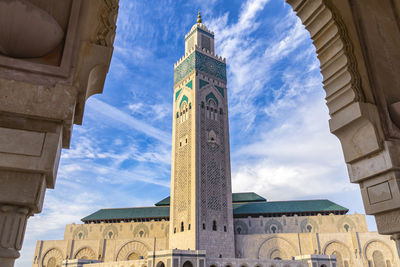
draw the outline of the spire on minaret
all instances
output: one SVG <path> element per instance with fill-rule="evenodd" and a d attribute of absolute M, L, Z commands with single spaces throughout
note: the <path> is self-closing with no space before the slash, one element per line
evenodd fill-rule
<path fill-rule="evenodd" d="M 202 21 L 200 11 L 198 11 L 197 23 L 202 23 Z"/>

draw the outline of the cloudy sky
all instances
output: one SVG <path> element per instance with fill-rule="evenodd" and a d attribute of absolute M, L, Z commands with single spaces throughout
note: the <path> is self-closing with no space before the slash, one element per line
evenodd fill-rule
<path fill-rule="evenodd" d="M 103 95 L 93 96 L 87 101 L 83 125 L 74 127 L 71 149 L 63 151 L 55 190 L 47 190 L 43 212 L 29 219 L 21 258 L 16 262 L 16 267 L 31 266 L 36 240 L 63 239 L 65 224 L 79 223 L 81 218 L 101 208 L 141 206 L 149 206 L 169 195 L 170 181 L 173 81 L 173 65 L 184 53 L 184 36 L 196 21 L 197 11 L 201 10 L 204 24 L 215 32 L 216 52 L 227 59 L 228 77 L 228 92 L 233 192 L 253 191 L 271 200 L 318 199 L 327 198 L 350 209 L 350 213 L 364 213 L 358 185 L 350 184 L 339 141 L 328 129 L 329 114 L 325 103 L 318 61 L 308 33 L 285 0 L 209 0 L 171 1 L 161 0 L 120 0 L 115 48 Z M 367 218 L 370 230 L 376 229 L 373 218 Z"/>

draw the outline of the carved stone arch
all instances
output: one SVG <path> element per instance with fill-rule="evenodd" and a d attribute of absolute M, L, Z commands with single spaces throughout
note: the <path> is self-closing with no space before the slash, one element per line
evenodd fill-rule
<path fill-rule="evenodd" d="M 114 239 L 118 237 L 118 230 L 116 226 L 112 225 L 107 225 L 104 230 L 102 235 L 104 239 Z"/>
<path fill-rule="evenodd" d="M 307 219 L 302 220 L 300 224 L 300 231 L 303 232 L 318 232 L 319 228 L 317 222 L 310 218 L 305 218 Z"/>
<path fill-rule="evenodd" d="M 52 263 L 50 267 L 61 267 L 62 262 L 64 258 L 63 254 L 60 249 L 56 248 L 52 248 L 48 250 L 44 255 L 41 262 L 41 267 L 48 267 L 48 265 L 49 261 L 52 261 Z M 55 259 L 55 261 L 52 260 Z"/>
<path fill-rule="evenodd" d="M 140 256 L 144 258 L 143 259 L 147 258 L 147 256 L 149 249 L 143 242 L 138 241 L 134 240 L 136 241 L 131 241 L 126 243 L 119 249 L 116 257 L 116 261 L 123 261 L 128 260 L 129 256 L 133 253 L 135 253 Z"/>
<path fill-rule="evenodd" d="M 384 256 L 385 261 L 390 260 L 392 264 L 394 260 L 393 255 L 394 255 L 392 250 L 389 245 L 388 245 L 384 242 L 380 240 L 375 239 L 367 242 L 364 246 L 363 250 L 364 252 L 364 256 L 367 261 L 369 260 L 373 261 L 373 253 L 376 251 L 381 251 Z"/>
<path fill-rule="evenodd" d="M 149 230 L 147 225 L 144 224 L 140 224 L 136 226 L 135 227 L 133 231 L 133 237 L 137 238 L 140 237 L 149 237 Z"/>
<path fill-rule="evenodd" d="M 339 220 L 338 220 L 337 224 L 337 228 L 338 232 L 345 232 L 356 231 L 356 224 L 351 219 L 346 216 L 342 216 L 344 217 Z M 347 224 L 348 228 L 346 226 Z"/>
<path fill-rule="evenodd" d="M 270 259 L 271 254 L 274 250 L 278 249 L 280 251 L 285 255 L 286 259 L 291 259 L 291 257 L 296 256 L 300 253 L 299 252 L 295 246 L 289 241 L 284 238 L 275 236 L 271 236 L 273 237 L 268 238 L 263 241 L 258 249 L 258 251 L 257 255 L 258 259 Z"/>
<path fill-rule="evenodd" d="M 76 251 L 74 258 L 77 259 L 81 259 L 96 260 L 97 258 L 95 253 L 91 248 L 87 247 L 83 247 Z"/>
<path fill-rule="evenodd" d="M 283 227 L 281 223 L 278 220 L 274 219 L 269 219 L 265 224 L 265 225 L 264 229 L 265 233 L 282 233 L 283 231 Z M 273 228 L 274 226 L 275 228 Z M 273 230 L 275 229 L 275 231 Z"/>
<path fill-rule="evenodd" d="M 235 222 L 234 220 L 234 230 L 235 234 L 248 234 L 248 227 L 246 223 L 240 220 L 236 220 Z"/>
<path fill-rule="evenodd" d="M 86 239 L 88 236 L 88 232 L 87 228 L 83 225 L 80 225 L 80 226 L 76 228 L 73 232 L 73 238 L 74 240 L 79 239 Z"/>
<path fill-rule="evenodd" d="M 333 240 L 329 242 L 323 247 L 323 254 L 328 255 L 336 255 L 338 252 L 343 262 L 343 263 L 337 262 L 337 266 L 343 266 L 343 265 L 345 261 L 347 261 L 351 264 L 353 260 L 352 259 L 351 253 L 349 247 L 343 243 L 337 240 Z"/>
<path fill-rule="evenodd" d="M 268 254 L 267 258 L 273 260 L 277 260 L 288 259 L 286 252 L 279 248 L 274 247 L 269 250 L 267 256 Z"/>

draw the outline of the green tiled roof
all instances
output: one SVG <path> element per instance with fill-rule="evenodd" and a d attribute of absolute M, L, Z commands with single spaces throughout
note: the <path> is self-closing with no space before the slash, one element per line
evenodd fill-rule
<path fill-rule="evenodd" d="M 246 202 L 266 202 L 267 200 L 259 195 L 253 192 L 243 192 L 239 193 L 233 193 L 232 196 L 232 201 L 233 203 Z"/>
<path fill-rule="evenodd" d="M 327 199 L 317 200 L 278 201 L 266 202 L 265 199 L 254 193 L 237 193 L 233 195 L 237 202 L 233 204 L 233 213 L 234 217 L 260 216 L 268 214 L 287 214 L 294 213 L 298 214 L 305 213 L 327 213 L 340 212 L 344 214 L 348 212 L 348 209 L 333 202 Z M 82 221 L 92 221 L 134 219 L 169 218 L 169 202 L 170 198 L 166 196 L 166 198 L 157 203 L 155 207 L 122 208 L 112 209 L 102 209 L 82 219 Z M 242 200 L 247 198 L 247 203 Z"/>
<path fill-rule="evenodd" d="M 322 212 L 331 212 L 338 211 L 347 212 L 348 209 L 335 203 L 331 201 L 326 199 L 320 200 L 308 200 L 286 201 L 259 202 L 253 203 L 233 203 L 233 212 L 235 216 L 244 215 L 270 214 L 273 213 L 299 213 Z"/>
<path fill-rule="evenodd" d="M 233 203 L 252 202 L 266 202 L 266 199 L 257 194 L 253 192 L 243 192 L 239 193 L 233 193 L 232 196 L 232 201 Z M 155 206 L 169 206 L 170 204 L 170 196 L 168 196 L 155 204 Z"/>
<path fill-rule="evenodd" d="M 155 202 L 155 206 L 169 206 L 170 204 L 170 196 L 167 197 L 156 203 Z"/>
<path fill-rule="evenodd" d="M 154 218 L 158 218 L 169 217 L 169 207 L 138 207 L 134 208 L 125 208 L 105 209 L 101 209 L 88 216 L 84 217 L 81 221 L 105 220 L 121 219 L 131 219 Z"/>

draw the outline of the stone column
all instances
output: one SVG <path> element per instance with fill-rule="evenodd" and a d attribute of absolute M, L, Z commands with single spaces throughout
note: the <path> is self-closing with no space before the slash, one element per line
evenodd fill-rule
<path fill-rule="evenodd" d="M 27 219 L 35 213 L 41 213 L 46 188 L 54 188 L 62 148 L 69 148 L 73 124 L 81 124 L 86 99 L 96 93 L 101 93 L 112 55 L 118 4 L 118 0 L 65 0 L 61 1 L 45 0 L 0 1 L 0 25 L 10 25 L 0 29 L 0 249 L 0 266 L 11 267 L 18 256 L 23 242 Z"/>

